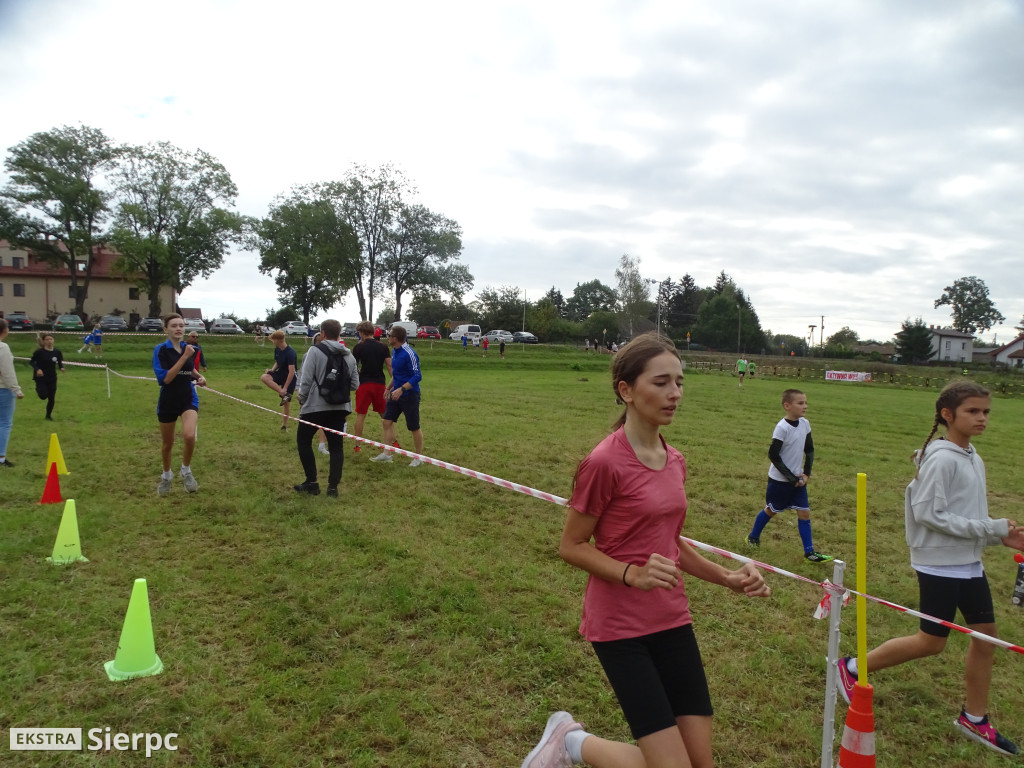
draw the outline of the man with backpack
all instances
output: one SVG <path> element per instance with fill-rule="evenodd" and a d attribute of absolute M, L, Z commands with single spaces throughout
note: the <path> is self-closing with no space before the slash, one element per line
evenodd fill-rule
<path fill-rule="evenodd" d="M 299 376 L 298 397 L 300 404 L 300 422 L 297 428 L 297 450 L 305 475 L 305 481 L 293 487 L 296 492 L 316 495 L 320 493 L 315 456 L 312 443 L 319 427 L 324 428 L 329 453 L 328 496 L 337 498 L 343 467 L 344 453 L 342 432 L 348 415 L 352 410 L 352 392 L 359 386 L 359 377 L 354 356 L 340 341 L 341 322 L 329 318 L 320 325 L 324 340 L 311 347 L 304 355 Z"/>

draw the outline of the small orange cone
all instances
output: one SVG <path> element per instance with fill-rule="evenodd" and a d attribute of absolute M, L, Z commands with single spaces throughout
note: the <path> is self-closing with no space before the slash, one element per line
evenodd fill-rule
<path fill-rule="evenodd" d="M 63 500 L 61 494 L 59 481 L 57 464 L 55 462 L 50 464 L 48 476 L 45 488 L 41 499 L 40 504 L 46 504 L 59 503 Z"/>
<path fill-rule="evenodd" d="M 874 719 L 872 706 L 873 696 L 873 686 L 857 683 L 854 687 L 842 738 L 837 768 L 876 768 L 875 751 Z"/>

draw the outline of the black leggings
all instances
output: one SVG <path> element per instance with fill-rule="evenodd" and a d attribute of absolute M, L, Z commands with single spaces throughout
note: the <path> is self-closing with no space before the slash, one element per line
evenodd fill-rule
<path fill-rule="evenodd" d="M 344 457 L 344 438 L 339 434 L 344 428 L 348 412 L 341 410 L 324 411 L 300 415 L 301 420 L 296 431 L 296 439 L 299 458 L 305 474 L 305 483 L 318 483 L 318 478 L 315 454 L 311 444 L 319 426 L 327 428 L 325 432 L 330 457 L 328 482 L 329 486 L 338 486 L 342 476 Z"/>
<path fill-rule="evenodd" d="M 50 417 L 54 408 L 57 385 L 57 378 L 50 379 L 44 376 L 35 379 L 35 386 L 38 397 L 43 400 L 47 400 L 46 417 Z"/>

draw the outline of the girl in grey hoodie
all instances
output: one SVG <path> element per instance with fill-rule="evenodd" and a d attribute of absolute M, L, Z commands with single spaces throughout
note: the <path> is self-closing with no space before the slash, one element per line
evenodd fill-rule
<path fill-rule="evenodd" d="M 906 537 L 911 553 L 911 565 L 918 575 L 921 612 L 952 623 L 959 608 L 968 627 L 985 635 L 996 636 L 993 602 L 981 558 L 984 547 L 1000 544 L 1024 550 L 1024 528 L 1007 519 L 992 519 L 988 513 L 984 464 L 969 440 L 987 427 L 991 403 L 988 389 L 964 379 L 948 384 L 938 396 L 934 425 L 922 449 L 913 454 L 917 471 L 905 494 Z M 966 701 L 954 725 L 967 736 L 1002 754 L 1013 755 L 1020 751 L 1014 743 L 1000 734 L 988 719 L 987 712 L 995 645 L 971 636 L 966 659 Z M 867 667 L 872 672 L 942 652 L 951 628 L 922 618 L 917 634 L 889 640 L 867 654 Z M 858 673 L 856 660 L 848 657 L 839 661 L 840 692 L 848 704 Z M 945 426 L 946 436 L 932 440 L 939 426 Z"/>

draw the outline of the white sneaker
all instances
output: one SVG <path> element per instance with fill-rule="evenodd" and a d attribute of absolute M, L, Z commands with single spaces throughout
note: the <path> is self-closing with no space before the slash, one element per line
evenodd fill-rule
<path fill-rule="evenodd" d="M 180 475 L 183 481 L 185 491 L 189 493 L 196 493 L 199 489 L 199 485 L 197 481 L 190 470 L 185 470 L 184 468 L 180 471 Z"/>
<path fill-rule="evenodd" d="M 329 450 L 326 443 L 319 443 L 318 447 L 318 451 L 322 454 L 329 455 Z"/>
<path fill-rule="evenodd" d="M 417 458 L 418 459 L 414 459 L 409 463 L 408 467 L 417 467 L 424 463 L 422 460 Z"/>
<path fill-rule="evenodd" d="M 371 457 L 371 461 L 378 462 L 392 462 L 392 457 L 391 453 L 387 452 L 383 452 L 378 455 L 372 458 Z"/>
<path fill-rule="evenodd" d="M 172 489 L 172 478 L 166 478 L 161 476 L 157 489 L 158 496 L 164 496 L 170 493 Z"/>

